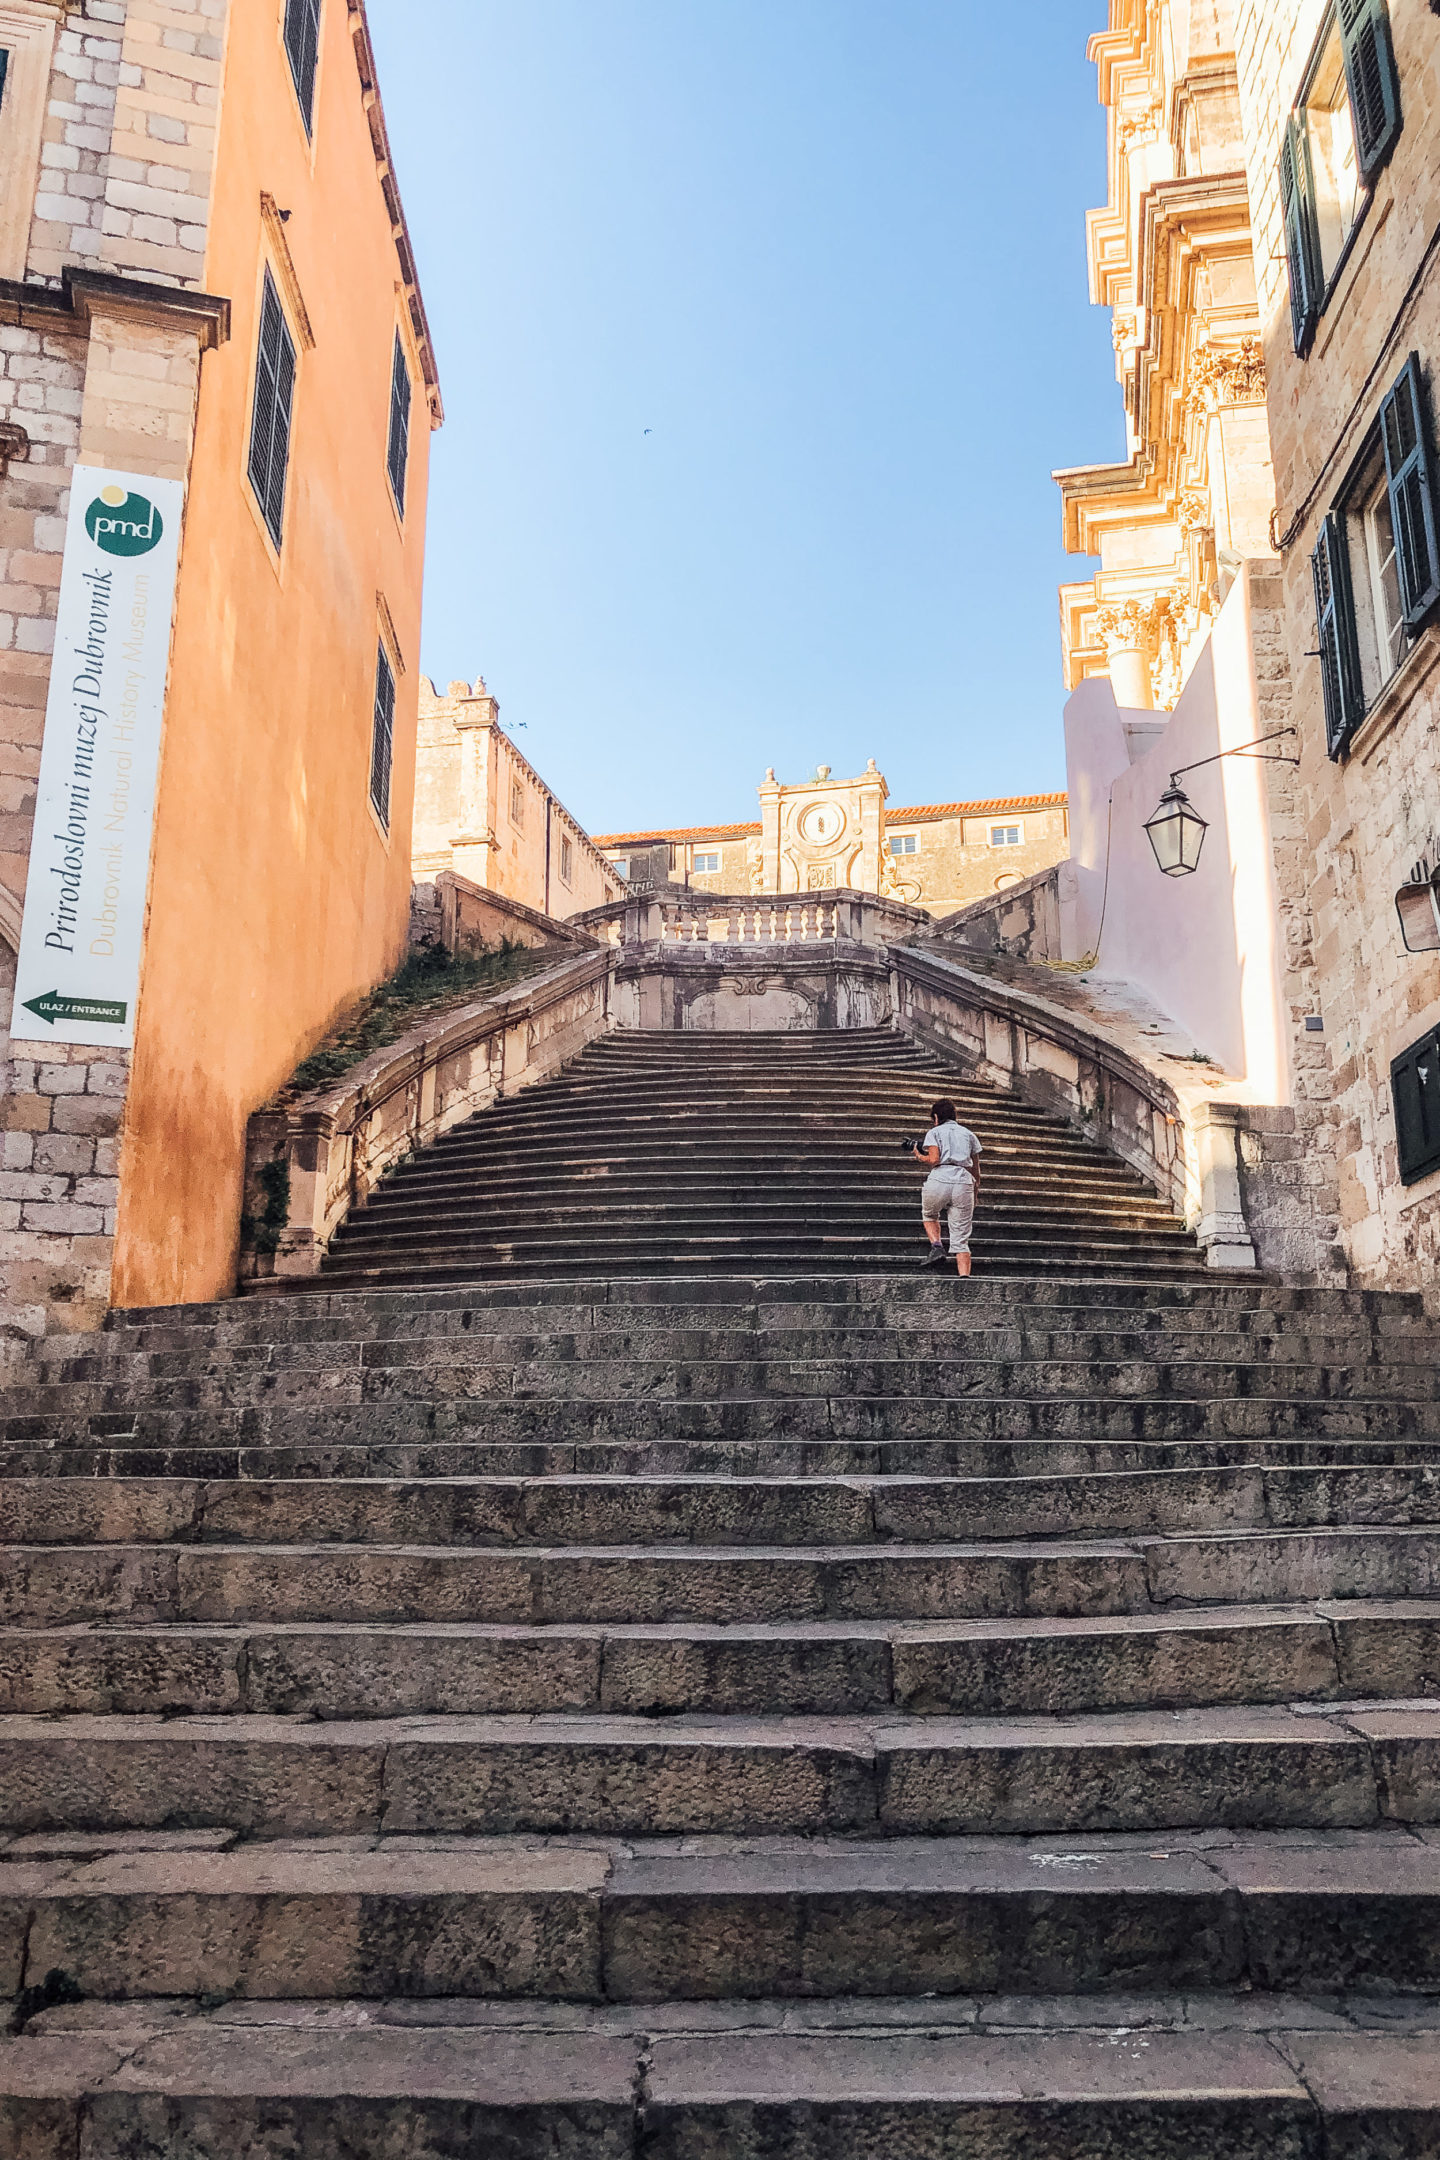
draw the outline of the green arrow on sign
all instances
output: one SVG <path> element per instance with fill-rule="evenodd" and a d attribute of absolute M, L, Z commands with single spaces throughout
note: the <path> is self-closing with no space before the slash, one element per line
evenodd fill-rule
<path fill-rule="evenodd" d="M 103 1026 L 124 1026 L 128 1008 L 125 1002 L 86 999 L 61 994 L 54 990 L 26 1003 L 23 1008 L 52 1025 L 58 1020 L 68 1020 Z"/>

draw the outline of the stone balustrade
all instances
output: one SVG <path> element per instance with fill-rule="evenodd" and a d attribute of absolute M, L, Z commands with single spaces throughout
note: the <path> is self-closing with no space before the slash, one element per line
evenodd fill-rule
<path fill-rule="evenodd" d="M 313 1275 L 338 1224 L 365 1200 L 389 1168 L 479 1110 L 538 1081 L 552 1077 L 611 1023 L 610 994 L 616 957 L 609 949 L 591 948 L 554 965 L 515 988 L 484 996 L 465 1006 L 427 1016 L 397 1042 L 376 1052 L 338 1081 L 314 1090 L 286 1106 L 258 1111 L 249 1121 L 245 1194 L 250 1233 L 241 1257 L 243 1280 Z"/>
<path fill-rule="evenodd" d="M 573 918 L 573 925 L 614 946 L 626 948 L 667 945 L 754 946 L 836 944 L 879 947 L 898 937 L 917 937 L 930 923 L 926 910 L 850 888 L 791 895 L 718 895 L 691 887 L 670 886 L 634 895 Z"/>

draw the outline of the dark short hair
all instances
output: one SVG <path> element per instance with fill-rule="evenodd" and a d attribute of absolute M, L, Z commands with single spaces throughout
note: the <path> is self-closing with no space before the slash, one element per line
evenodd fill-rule
<path fill-rule="evenodd" d="M 932 1103 L 931 1110 L 932 1121 L 937 1125 L 958 1119 L 956 1105 L 947 1098 Z"/>

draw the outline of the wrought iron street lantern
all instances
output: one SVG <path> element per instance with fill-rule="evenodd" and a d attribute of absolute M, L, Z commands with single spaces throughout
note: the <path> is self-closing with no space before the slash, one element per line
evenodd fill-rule
<path fill-rule="evenodd" d="M 1250 743 L 1230 748 L 1171 772 L 1168 786 L 1156 810 L 1145 826 L 1159 868 L 1166 876 L 1179 877 L 1195 873 L 1209 822 L 1199 814 L 1179 784 L 1182 775 L 1232 756 L 1249 756 L 1259 761 L 1299 765 L 1299 758 L 1265 751 L 1263 745 L 1296 732 L 1293 726 L 1276 730 Z"/>
<path fill-rule="evenodd" d="M 1397 891 L 1395 898 L 1405 949 L 1412 954 L 1440 950 L 1440 867 L 1432 871 L 1423 860 L 1414 867 L 1409 881 Z"/>
<path fill-rule="evenodd" d="M 1171 782 L 1154 814 L 1144 825 L 1159 867 L 1166 876 L 1177 877 L 1195 873 L 1208 823 L 1197 811 L 1172 774 Z"/>

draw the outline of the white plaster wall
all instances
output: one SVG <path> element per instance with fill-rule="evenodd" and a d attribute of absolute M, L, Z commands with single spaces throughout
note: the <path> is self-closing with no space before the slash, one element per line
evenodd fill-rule
<path fill-rule="evenodd" d="M 1252 741 L 1263 732 L 1252 653 L 1249 586 L 1242 576 L 1232 588 L 1167 725 L 1156 734 L 1154 716 L 1119 709 L 1108 678 L 1087 679 L 1066 703 L 1065 724 L 1077 900 L 1074 959 L 1097 951 L 1096 973 L 1137 983 L 1241 1086 L 1227 1092 L 1244 1101 L 1285 1105 L 1292 1100 L 1272 841 L 1267 800 L 1268 765 L 1235 757 L 1185 776 L 1182 785 L 1209 826 L 1196 874 L 1171 880 L 1159 872 L 1145 830 L 1174 769 Z"/>

